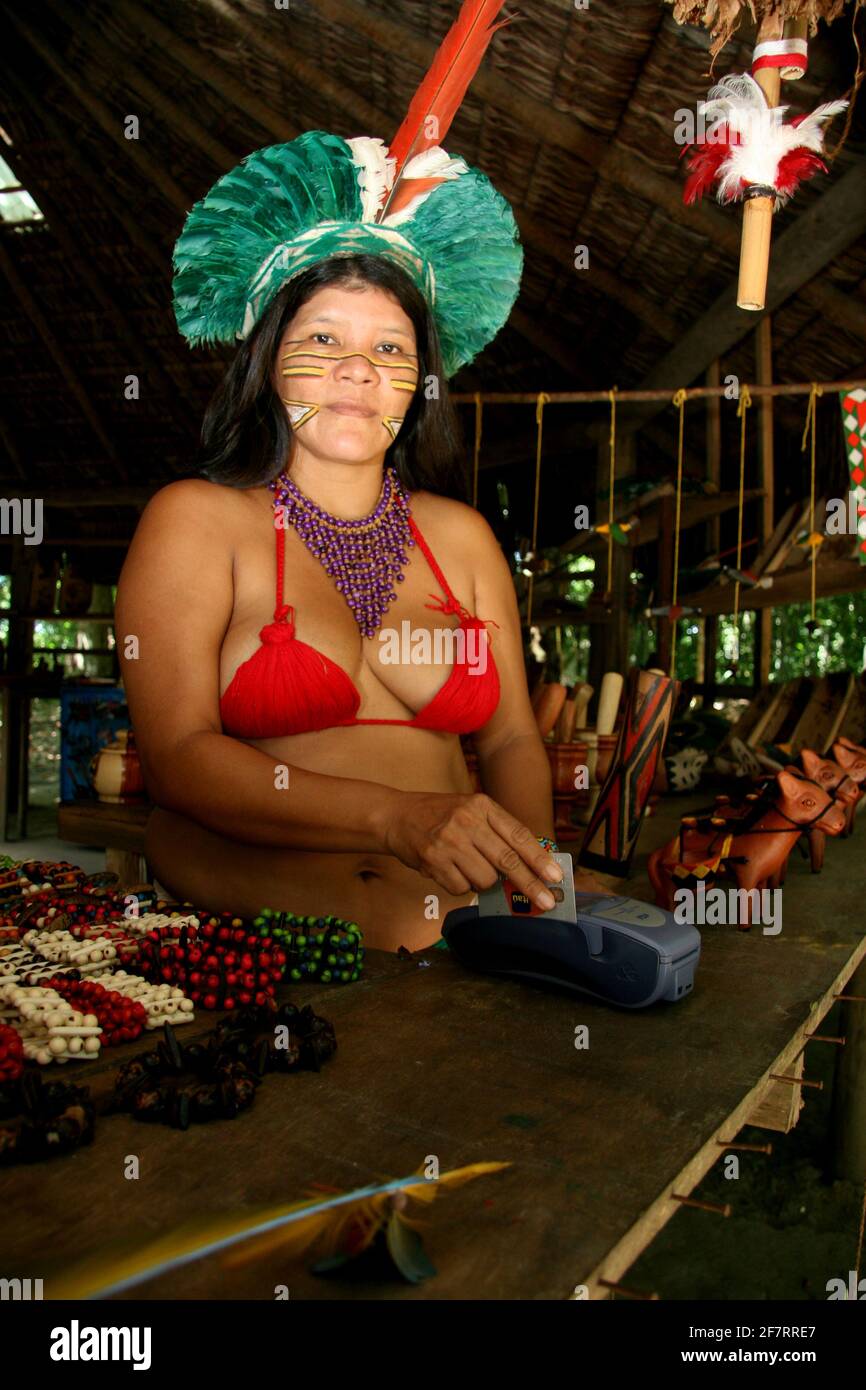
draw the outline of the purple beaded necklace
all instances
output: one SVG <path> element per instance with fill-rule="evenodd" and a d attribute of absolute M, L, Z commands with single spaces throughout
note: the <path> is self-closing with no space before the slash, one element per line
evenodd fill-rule
<path fill-rule="evenodd" d="M 274 495 L 274 510 L 283 508 L 286 523 L 294 527 L 306 547 L 335 581 L 337 590 L 343 594 L 358 623 L 362 636 L 373 637 L 381 625 L 388 606 L 399 597 L 393 590 L 393 583 L 404 581 L 402 566 L 408 563 L 407 548 L 416 545 L 409 526 L 410 496 L 391 464 L 384 469 L 383 484 L 378 503 L 372 513 L 359 519 L 336 518 L 318 506 L 302 492 L 284 470 L 268 484 Z"/>

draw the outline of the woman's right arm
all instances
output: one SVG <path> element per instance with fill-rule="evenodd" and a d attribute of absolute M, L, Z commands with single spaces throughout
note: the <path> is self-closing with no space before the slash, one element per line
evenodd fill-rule
<path fill-rule="evenodd" d="M 225 496 L 206 480 L 188 479 L 171 483 L 153 496 L 142 515 L 119 579 L 115 616 L 115 630 L 124 685 L 147 790 L 153 801 L 235 841 L 311 851 L 386 853 L 435 880 L 454 895 L 492 886 L 500 870 L 537 900 L 552 863 L 530 830 L 486 795 L 408 792 L 375 782 L 320 774 L 277 762 L 269 755 L 221 732 L 219 708 L 219 656 L 233 610 L 233 562 Z"/>
<path fill-rule="evenodd" d="M 196 479 L 173 482 L 154 496 L 144 510 L 119 579 L 114 623 L 122 676 L 147 790 L 153 801 L 236 841 L 309 850 L 382 852 L 389 813 L 401 792 L 383 785 L 315 773 L 279 764 L 273 757 L 221 732 L 219 709 L 219 655 L 233 609 L 232 553 L 224 498 L 213 484 Z"/>

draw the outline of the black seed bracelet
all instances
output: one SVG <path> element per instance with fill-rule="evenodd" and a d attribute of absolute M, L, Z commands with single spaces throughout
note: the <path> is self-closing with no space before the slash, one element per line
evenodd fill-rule
<path fill-rule="evenodd" d="M 36 1161 L 67 1153 L 84 1144 L 90 1143 L 94 1134 L 95 1114 L 88 1087 L 58 1082 L 43 1082 L 41 1073 L 25 1070 L 21 1077 L 0 1087 L 0 1122 L 19 1115 L 20 1121 L 11 1127 L 0 1123 L 0 1165 Z"/>
<path fill-rule="evenodd" d="M 130 1060 L 118 1072 L 109 1110 L 129 1112 L 135 1118 L 163 1123 L 186 1131 L 191 1123 L 202 1123 L 214 1119 L 231 1119 L 254 1102 L 257 1086 L 268 1071 L 318 1070 L 337 1048 L 333 1025 L 315 1014 L 310 1006 L 300 1009 L 289 1003 L 239 1010 L 218 1024 L 205 1042 L 181 1045 L 169 1023 L 164 1024 L 164 1040 L 153 1050 Z M 264 1029 L 276 1035 L 275 1040 L 258 1036 Z"/>

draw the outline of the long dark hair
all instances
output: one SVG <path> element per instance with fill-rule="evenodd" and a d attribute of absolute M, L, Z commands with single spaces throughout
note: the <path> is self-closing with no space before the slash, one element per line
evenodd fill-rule
<path fill-rule="evenodd" d="M 341 283 L 348 288 L 379 287 L 392 293 L 414 325 L 418 356 L 419 384 L 399 433 L 386 452 L 385 463 L 392 463 L 403 484 L 411 491 L 422 489 L 466 501 L 468 497 L 463 445 L 457 416 L 447 389 L 436 325 L 425 299 L 399 266 L 381 256 L 355 255 L 321 261 L 288 282 L 276 296 L 247 339 L 243 342 L 205 412 L 197 461 L 199 472 L 211 481 L 238 488 L 248 488 L 268 482 L 290 461 L 293 434 L 284 405 L 272 387 L 271 375 L 283 331 L 306 301 L 320 288 Z M 431 377 L 438 383 L 438 392 L 429 400 L 424 387 Z"/>

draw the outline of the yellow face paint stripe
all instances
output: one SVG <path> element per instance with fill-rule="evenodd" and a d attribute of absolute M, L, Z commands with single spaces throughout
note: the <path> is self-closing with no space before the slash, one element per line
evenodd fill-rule
<path fill-rule="evenodd" d="M 417 373 L 417 368 L 412 360 L 408 358 L 390 357 L 385 361 L 375 359 L 360 351 L 351 353 L 333 354 L 308 350 L 299 350 L 294 352 L 283 354 L 279 360 L 284 361 L 297 357 L 312 357 L 329 361 L 341 361 L 356 356 L 361 356 L 375 366 L 390 369 L 394 367 L 406 368 Z"/>

